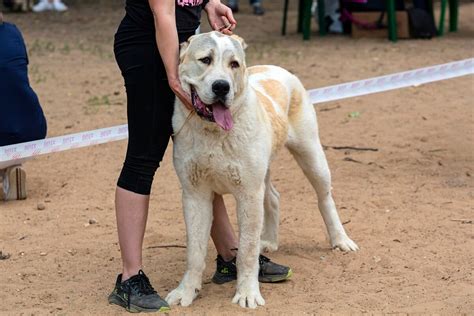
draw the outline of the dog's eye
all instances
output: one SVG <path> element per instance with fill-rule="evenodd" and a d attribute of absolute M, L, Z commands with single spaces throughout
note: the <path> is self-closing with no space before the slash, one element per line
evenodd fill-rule
<path fill-rule="evenodd" d="M 236 61 L 232 61 L 230 64 L 231 68 L 239 68 L 240 66 L 238 62 Z"/>
<path fill-rule="evenodd" d="M 211 58 L 207 57 L 205 57 L 198 60 L 201 61 L 203 63 L 207 65 L 210 65 L 211 63 Z"/>

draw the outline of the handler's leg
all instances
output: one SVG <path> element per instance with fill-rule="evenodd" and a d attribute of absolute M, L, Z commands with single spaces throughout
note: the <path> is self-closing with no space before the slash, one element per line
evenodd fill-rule
<path fill-rule="evenodd" d="M 211 232 L 211 236 L 213 240 L 214 244 L 219 255 L 226 261 L 230 261 L 235 258 L 237 254 L 236 250 L 238 247 L 238 241 L 236 237 L 225 206 L 223 198 L 221 195 L 216 194 L 213 203 L 213 215 L 214 219 L 212 225 Z"/>
<path fill-rule="evenodd" d="M 139 270 L 142 269 L 142 247 L 148 212 L 149 202 L 149 195 L 142 195 L 117 187 L 115 197 L 116 209 L 117 227 L 123 265 L 122 282 L 128 279 L 132 276 L 137 275 Z"/>
<path fill-rule="evenodd" d="M 153 179 L 156 171 L 160 164 L 172 133 L 171 119 L 175 97 L 166 80 L 166 72 L 158 53 L 154 37 L 137 32 L 128 19 L 124 18 L 115 37 L 114 49 L 117 62 L 123 75 L 127 94 L 128 143 L 125 161 L 117 183 L 116 196 L 116 207 L 117 227 L 121 253 L 123 261 L 123 273 L 118 275 L 114 289 L 109 296 L 109 303 L 120 305 L 130 311 L 135 312 L 144 311 L 148 312 L 169 310 L 169 306 L 154 290 L 148 278 L 142 270 L 142 247 L 148 212 L 149 200 Z"/>
<path fill-rule="evenodd" d="M 116 209 L 117 227 L 122 258 L 123 266 L 123 273 L 118 275 L 114 289 L 108 298 L 109 303 L 118 305 L 123 307 L 130 312 L 152 312 L 159 311 L 164 312 L 169 311 L 169 306 L 156 292 L 153 288 L 148 278 L 142 270 L 142 246 L 148 213 L 149 199 L 149 195 L 139 194 L 117 186 L 116 193 Z"/>

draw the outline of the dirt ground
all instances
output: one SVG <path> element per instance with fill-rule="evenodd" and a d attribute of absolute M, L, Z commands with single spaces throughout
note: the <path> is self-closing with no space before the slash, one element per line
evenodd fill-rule
<path fill-rule="evenodd" d="M 345 228 L 361 248 L 359 252 L 347 254 L 331 250 L 313 190 L 289 154 L 283 150 L 273 165 L 273 180 L 281 195 L 280 250 L 269 255 L 275 261 L 291 266 L 295 274 L 290 281 L 279 284 L 261 284 L 261 290 L 267 304 L 250 313 L 231 303 L 235 283 L 218 286 L 209 282 L 214 270 L 215 249 L 210 243 L 203 288 L 199 297 L 190 308 L 173 307 L 172 315 L 263 314 L 349 314 L 372 313 L 472 314 L 474 309 L 473 262 L 473 109 L 474 82 L 472 76 L 422 86 L 317 105 L 322 143 L 327 146 L 348 146 L 371 147 L 379 151 L 326 150 L 333 177 L 334 196 Z M 126 140 L 36 158 L 25 165 L 28 178 L 28 199 L 24 201 L 0 202 L 0 252 L 12 254 L 8 260 L 0 260 L 0 314 L 113 315 L 123 313 L 119 308 L 108 305 L 106 299 L 121 268 L 114 213 L 114 187 L 124 158 Z M 29 47 L 31 84 L 38 94 L 49 123 L 49 137 L 126 123 L 125 97 L 122 80 L 112 54 L 113 35 L 123 13 L 122 1 L 69 1 L 70 10 L 63 14 L 6 14 L 5 19 L 19 25 Z M 253 17 L 243 0 L 237 31 L 248 43 L 248 64 L 276 64 L 295 72 L 309 89 L 472 57 L 474 45 L 474 4 L 461 5 L 459 32 L 430 40 L 406 40 L 393 44 L 384 39 L 354 39 L 336 35 L 319 38 L 314 28 L 311 40 L 304 43 L 295 31 L 296 7 L 291 7 L 288 36 L 280 37 L 281 3 L 266 1 L 268 12 L 264 17 Z M 168 245 L 185 245 L 185 231 L 181 208 L 179 184 L 172 165 L 170 147 L 155 180 L 144 247 L 144 268 L 158 292 L 164 296 L 177 285 L 185 268 L 185 248 L 159 248 Z M 232 220 L 235 224 L 234 201 L 226 197 Z M 46 208 L 37 210 L 40 203 Z"/>

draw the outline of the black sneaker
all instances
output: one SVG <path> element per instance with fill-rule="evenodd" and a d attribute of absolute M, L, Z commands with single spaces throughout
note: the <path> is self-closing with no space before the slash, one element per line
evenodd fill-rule
<path fill-rule="evenodd" d="M 109 296 L 107 301 L 111 304 L 115 304 L 123 307 L 128 311 L 133 313 L 144 312 L 167 312 L 171 310 L 167 302 L 161 298 L 153 288 L 148 278 L 141 269 L 138 274 L 123 282 L 122 281 L 122 274 L 118 275 L 113 292 Z"/>
<path fill-rule="evenodd" d="M 289 279 L 293 274 L 292 270 L 288 267 L 271 262 L 270 259 L 260 254 L 259 259 L 259 282 L 266 283 L 271 283 L 280 282 Z M 212 276 L 212 281 L 217 284 L 221 284 L 232 281 L 237 279 L 236 257 L 227 263 L 219 254 L 216 260 L 216 271 L 213 277 Z"/>

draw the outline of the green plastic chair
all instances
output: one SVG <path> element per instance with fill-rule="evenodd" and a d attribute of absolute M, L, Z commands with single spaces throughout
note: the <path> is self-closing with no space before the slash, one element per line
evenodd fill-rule
<path fill-rule="evenodd" d="M 303 40 L 309 40 L 311 32 L 311 12 L 312 0 L 299 0 L 298 9 L 297 33 L 303 33 Z M 450 32 L 456 32 L 458 27 L 458 22 L 459 0 L 441 0 L 441 9 L 438 30 L 438 36 L 442 36 L 444 33 L 444 24 L 447 4 L 449 3 L 450 24 L 449 28 Z M 387 13 L 389 28 L 388 37 L 390 41 L 397 42 L 397 28 L 396 21 L 395 0 L 387 0 Z M 325 9 L 325 4 L 324 0 L 318 0 L 319 36 L 326 36 Z M 282 27 L 282 35 L 286 35 L 287 16 L 289 0 L 284 0 L 284 7 Z M 429 10 L 434 18 L 433 4 L 432 0 L 428 2 L 430 7 Z"/>
<path fill-rule="evenodd" d="M 298 8 L 297 33 L 303 33 L 303 40 L 309 40 L 311 31 L 311 21 L 312 17 L 311 12 L 312 0 L 299 0 Z M 319 29 L 319 34 L 322 36 L 326 35 L 325 14 L 325 4 L 324 0 L 318 0 L 318 7 Z M 286 35 L 287 16 L 289 0 L 285 0 L 284 5 L 283 17 L 282 28 L 282 35 Z"/>
<path fill-rule="evenodd" d="M 449 0 L 449 4 L 450 24 L 449 31 L 452 32 L 457 32 L 458 28 L 459 3 L 459 0 Z M 442 1 L 441 13 L 440 22 L 439 24 L 438 35 L 443 35 L 444 29 L 444 16 L 446 8 L 446 0 Z"/>

